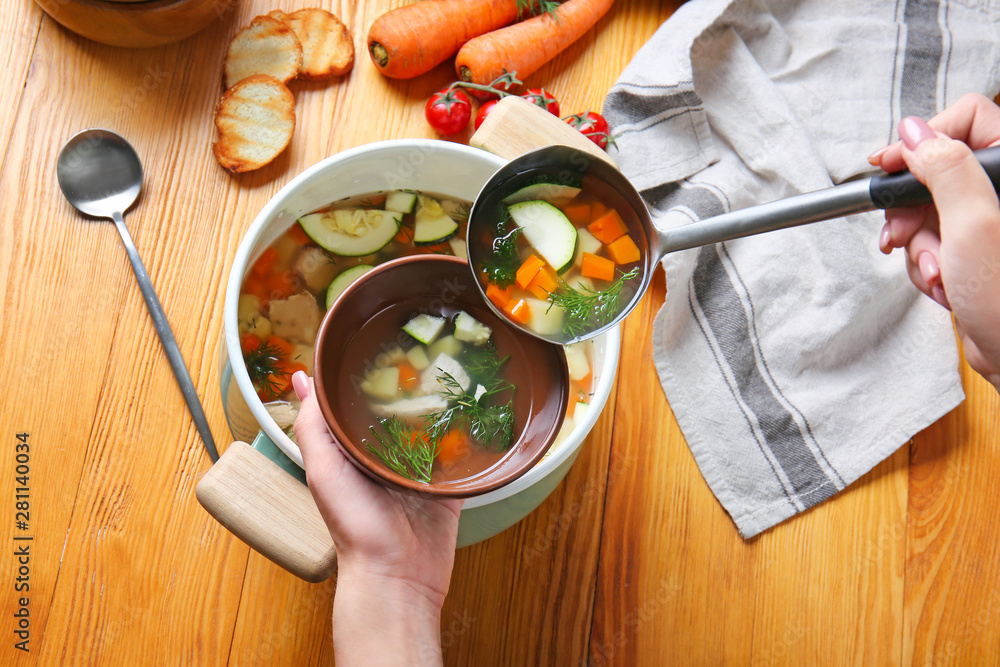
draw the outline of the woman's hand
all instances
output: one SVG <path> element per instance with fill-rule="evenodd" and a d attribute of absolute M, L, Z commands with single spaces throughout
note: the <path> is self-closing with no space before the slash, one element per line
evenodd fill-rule
<path fill-rule="evenodd" d="M 333 632 L 338 665 L 436 664 L 440 662 L 440 610 L 448 591 L 456 543 L 461 500 L 440 500 L 390 489 L 369 479 L 348 461 L 334 442 L 316 402 L 312 380 L 300 371 L 291 378 L 302 405 L 293 429 L 304 460 L 308 485 L 338 549 L 338 578 L 334 606 Z"/>
<path fill-rule="evenodd" d="M 954 313 L 955 322 L 969 365 L 1000 390 L 1000 206 L 996 192 L 987 175 L 972 154 L 973 150 L 1000 144 L 1000 108 L 982 95 L 967 95 L 927 123 L 916 117 L 903 118 L 899 127 L 901 142 L 875 152 L 868 161 L 890 172 L 908 168 L 931 192 L 935 204 L 916 208 L 888 209 L 880 241 L 883 252 L 888 253 L 895 248 L 905 248 L 907 269 L 912 282 L 924 293 Z"/>

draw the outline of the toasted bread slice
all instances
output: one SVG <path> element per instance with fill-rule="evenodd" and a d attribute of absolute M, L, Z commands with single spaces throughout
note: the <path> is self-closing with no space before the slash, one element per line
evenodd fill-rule
<path fill-rule="evenodd" d="M 225 84 L 228 89 L 244 78 L 257 74 L 269 74 L 284 83 L 297 76 L 302 63 L 302 47 L 295 33 L 287 23 L 270 16 L 263 15 L 256 17 L 235 35 L 229 46 L 225 61 Z"/>
<path fill-rule="evenodd" d="M 315 80 L 324 79 L 345 74 L 352 69 L 354 61 L 354 46 L 352 37 L 346 26 L 338 17 L 323 9 L 317 8 L 304 8 L 286 15 L 284 20 L 293 30 L 303 47 L 303 60 L 299 73 L 300 78 Z"/>
<path fill-rule="evenodd" d="M 222 166 L 235 173 L 257 169 L 269 163 L 287 147 L 291 139 L 295 127 L 294 97 L 284 83 L 271 75 L 259 74 L 241 79 L 223 95 L 216 108 L 215 123 L 220 136 L 213 146 L 214 156 Z"/>
<path fill-rule="evenodd" d="M 268 12 L 267 15 L 271 17 L 284 22 L 287 16 L 287 14 L 284 10 L 280 9 L 275 9 Z"/>

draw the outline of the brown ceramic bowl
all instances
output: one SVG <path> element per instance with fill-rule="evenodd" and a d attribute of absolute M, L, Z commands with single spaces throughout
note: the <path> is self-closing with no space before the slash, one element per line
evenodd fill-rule
<path fill-rule="evenodd" d="M 378 482 L 444 497 L 469 497 L 486 493 L 514 481 L 538 462 L 555 439 L 568 407 L 568 373 L 563 348 L 521 333 L 495 315 L 482 300 L 467 262 L 462 258 L 438 255 L 418 255 L 390 261 L 376 267 L 348 287 L 326 314 L 317 335 L 314 378 L 318 403 L 341 450 L 364 472 Z M 412 480 L 391 470 L 367 450 L 361 439 L 371 440 L 365 404 L 367 399 L 357 386 L 367 366 L 386 350 L 386 341 L 403 335 L 400 328 L 416 313 L 425 312 L 448 315 L 462 309 L 492 329 L 492 339 L 501 356 L 510 355 L 505 365 L 505 376 L 514 386 L 515 442 L 501 460 L 483 472 L 459 480 L 427 483 Z"/>
<path fill-rule="evenodd" d="M 66 28 L 96 42 L 116 46 L 135 48 L 148 48 L 176 42 L 194 34 L 212 22 L 226 20 L 232 5 L 238 0 L 36 0 L 37 4 L 52 18 Z"/>

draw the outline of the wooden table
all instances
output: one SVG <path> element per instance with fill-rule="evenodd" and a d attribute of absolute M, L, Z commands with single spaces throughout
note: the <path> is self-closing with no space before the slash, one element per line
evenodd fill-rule
<path fill-rule="evenodd" d="M 239 240 L 259 209 L 290 177 L 329 154 L 380 138 L 433 136 L 420 111 L 427 96 L 454 78 L 448 65 L 410 82 L 388 81 L 376 73 L 362 45 L 374 16 L 403 1 L 311 2 L 332 9 L 352 28 L 359 51 L 351 76 L 331 83 L 294 84 L 298 122 L 291 148 L 269 168 L 235 178 L 219 168 L 209 152 L 227 38 L 259 12 L 310 4 L 293 0 L 245 0 L 198 35 L 173 46 L 133 51 L 94 44 L 64 31 L 28 0 L 15 0 L 0 7 L 0 142 L 3 158 L 0 176 L 0 358 L 8 378 L 0 416 L 0 485 L 4 506 L 0 664 L 318 665 L 331 663 L 330 614 L 335 581 L 307 585 L 250 550 L 206 514 L 195 500 L 194 486 L 210 464 L 163 355 L 117 235 L 109 223 L 83 221 L 60 196 L 53 167 L 61 143 L 82 127 L 103 126 L 129 137 L 145 162 L 144 196 L 126 219 L 158 290 L 219 441 L 229 442 L 217 384 L 224 283 Z M 997 393 L 964 367 L 967 401 L 834 499 L 746 542 L 707 488 L 683 440 L 652 367 L 648 331 L 665 289 L 661 281 L 625 325 L 618 389 L 567 479 L 537 511 L 513 529 L 459 553 L 441 628 L 447 664 L 456 665 L 747 665 L 985 665 L 1000 662 L 1000 548 L 996 539 L 1000 464 Z M 620 0 L 595 31 L 529 80 L 557 92 L 565 113 L 600 107 L 603 95 L 634 53 L 672 11 L 674 3 Z M 29 444 L 28 528 L 17 528 L 17 439 L 23 432 Z M 29 653 L 15 649 L 23 601 L 28 611 Z"/>

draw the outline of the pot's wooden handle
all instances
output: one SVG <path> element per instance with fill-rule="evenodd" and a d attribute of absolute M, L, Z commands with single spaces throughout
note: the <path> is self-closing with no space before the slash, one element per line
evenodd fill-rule
<path fill-rule="evenodd" d="M 487 150 L 507 159 L 512 159 L 532 150 L 555 144 L 570 146 L 586 152 L 617 167 L 615 163 L 607 154 L 577 130 L 559 118 L 525 99 L 515 96 L 509 96 L 501 99 L 470 139 L 470 145 Z"/>
<path fill-rule="evenodd" d="M 328 530 L 307 487 L 248 444 L 238 441 L 232 444 L 198 483 L 196 493 L 199 502 L 215 519 L 254 549 L 280 566 L 309 582 L 319 582 L 328 578 L 336 568 L 336 551 Z"/>

